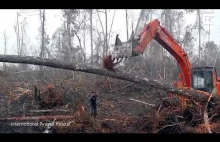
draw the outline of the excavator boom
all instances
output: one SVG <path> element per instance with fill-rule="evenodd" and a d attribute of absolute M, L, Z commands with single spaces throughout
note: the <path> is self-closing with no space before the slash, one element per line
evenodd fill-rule
<path fill-rule="evenodd" d="M 173 56 L 176 60 L 181 69 L 181 71 L 179 74 L 179 81 L 175 84 L 180 87 L 185 87 L 202 91 L 204 95 L 208 92 L 210 93 L 217 92 L 214 94 L 216 94 L 220 95 L 220 81 L 219 77 L 217 77 L 216 71 L 214 67 L 200 67 L 192 68 L 188 57 L 184 50 L 182 48 L 173 38 L 164 27 L 161 26 L 159 21 L 156 18 L 146 25 L 137 37 L 132 36 L 130 40 L 126 42 L 121 42 L 121 41 L 117 35 L 115 43 L 115 49 L 112 54 L 108 55 L 105 61 L 105 65 L 106 69 L 107 67 L 113 71 L 112 66 L 117 64 L 121 62 L 124 57 L 126 59 L 135 56 L 137 56 L 144 53 L 144 52 L 147 48 L 149 44 L 153 39 L 155 40 Z"/>
<path fill-rule="evenodd" d="M 116 39 L 115 47 L 117 47 L 113 53 L 113 62 L 116 58 L 118 62 L 119 58 L 128 58 L 142 54 L 145 51 L 149 44 L 153 39 L 155 40 L 167 50 L 170 54 L 174 56 L 180 66 L 182 72 L 179 75 L 180 82 L 179 86 L 191 87 L 191 65 L 188 58 L 186 53 L 184 51 L 166 30 L 166 29 L 161 26 L 160 27 L 160 23 L 157 19 L 153 20 L 152 20 L 149 24 L 147 24 L 136 38 L 134 37 L 132 38 L 127 42 L 122 43 L 118 37 L 118 35 Z"/>

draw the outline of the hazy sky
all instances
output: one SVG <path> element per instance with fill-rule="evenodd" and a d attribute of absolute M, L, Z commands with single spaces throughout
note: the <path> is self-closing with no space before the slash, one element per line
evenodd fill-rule
<path fill-rule="evenodd" d="M 14 29 L 14 26 L 16 22 L 16 11 L 18 10 L 0 10 L 0 17 L 1 21 L 0 32 L 0 54 L 4 54 L 4 47 L 3 34 L 5 29 L 8 37 L 8 50 L 9 50 L 8 54 L 16 54 L 16 37 Z M 30 38 L 30 41 L 32 45 L 36 45 L 32 47 L 38 48 L 39 45 L 37 39 L 39 32 L 40 21 L 39 16 L 39 12 L 31 12 L 33 13 L 29 13 L 29 15 L 34 14 L 36 15 L 28 16 L 27 19 L 27 33 Z M 114 39 L 117 33 L 119 34 L 122 41 L 126 41 L 126 33 L 125 14 L 125 10 L 116 10 L 114 22 L 112 27 L 113 37 L 110 41 L 110 44 L 113 44 L 115 39 Z M 62 16 L 60 10 L 46 10 L 46 28 L 47 32 L 50 36 L 51 37 L 55 30 L 60 26 L 62 21 L 61 22 Z M 215 43 L 220 44 L 220 10 L 214 10 L 214 25 L 210 25 L 211 33 L 210 40 L 214 41 Z M 186 17 L 185 24 L 192 24 L 195 20 L 195 15 L 187 15 Z M 111 20 L 113 16 L 113 9 L 112 11 L 108 16 L 108 28 L 110 29 L 111 24 Z M 132 13 L 138 17 L 140 10 L 135 10 L 130 13 Z M 105 24 L 104 14 L 100 13 L 101 19 L 104 24 Z M 207 41 L 208 37 L 207 36 L 202 38 L 203 43 Z M 129 22 L 129 35 L 131 32 L 131 22 Z M 86 51 L 90 52 L 90 46 L 88 43 Z M 208 29 L 208 25 L 205 25 L 205 28 Z M 95 23 L 97 22 L 97 18 L 94 22 Z M 136 26 L 136 23 L 134 23 L 134 26 Z M 154 17 L 152 18 L 156 18 L 158 17 Z M 30 46 L 29 49 L 27 50 L 30 50 Z"/>
<path fill-rule="evenodd" d="M 16 54 L 16 36 L 14 28 L 14 26 L 16 22 L 16 14 L 17 10 L 0 10 L 0 18 L 5 20 L 3 20 L 1 21 L 0 32 L 0 38 L 1 42 L 0 47 L 0 52 L 1 54 L 4 53 L 4 45 L 3 34 L 5 29 L 8 37 L 8 49 L 10 50 L 8 54 Z M 34 44 L 32 45 L 36 45 L 37 43 L 37 39 L 39 32 L 40 20 L 39 16 L 39 12 L 31 12 L 27 18 L 27 34 L 30 38 L 30 42 Z M 46 29 L 48 34 L 51 36 L 58 26 L 60 26 L 61 21 L 60 18 L 60 12 L 57 10 L 47 10 Z M 22 15 L 21 18 L 22 20 Z"/>

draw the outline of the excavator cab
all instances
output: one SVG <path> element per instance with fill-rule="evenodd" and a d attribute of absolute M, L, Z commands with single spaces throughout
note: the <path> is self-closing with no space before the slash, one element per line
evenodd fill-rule
<path fill-rule="evenodd" d="M 196 68 L 192 68 L 192 80 L 191 78 L 192 82 L 192 87 L 193 89 L 207 92 L 212 93 L 213 90 L 216 86 L 216 79 L 217 81 L 216 73 L 216 69 L 213 67 L 194 67 Z"/>

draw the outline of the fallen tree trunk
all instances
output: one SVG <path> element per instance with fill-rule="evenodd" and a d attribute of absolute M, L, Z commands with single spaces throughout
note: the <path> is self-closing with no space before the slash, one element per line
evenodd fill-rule
<path fill-rule="evenodd" d="M 168 83 L 150 79 L 144 78 L 144 79 L 140 77 L 125 73 L 119 72 L 114 72 L 106 70 L 99 68 L 92 68 L 84 65 L 69 63 L 65 63 L 58 60 L 52 59 L 42 59 L 38 57 L 29 56 L 25 56 L 9 55 L 0 55 L 0 62 L 20 63 L 27 64 L 39 65 L 51 67 L 56 68 L 64 69 L 89 73 L 105 76 L 109 76 L 110 77 L 128 81 L 141 84 L 147 86 L 147 87 L 151 87 L 167 91 L 168 92 L 180 95 L 186 97 L 184 98 L 192 99 L 196 101 L 206 103 L 210 95 L 211 94 L 200 92 L 202 91 L 191 90 L 183 88 L 179 88 L 173 85 Z M 219 97 L 215 97 L 214 100 L 216 101 L 220 101 Z"/>
<path fill-rule="evenodd" d="M 76 117 L 73 115 L 56 115 L 54 116 L 40 116 L 24 117 L 16 117 L 4 118 L 0 118 L 0 122 L 16 121 L 35 121 L 50 120 L 55 120 L 53 119 L 60 120 L 69 119 L 73 119 Z"/>
<path fill-rule="evenodd" d="M 137 102 L 142 103 L 149 106 L 155 107 L 157 105 L 147 103 L 145 102 L 134 99 L 130 98 L 129 100 Z"/>
<path fill-rule="evenodd" d="M 30 110 L 27 112 L 34 113 L 38 113 L 51 112 L 71 112 L 71 110 L 64 110 L 60 109 L 58 110 Z"/>

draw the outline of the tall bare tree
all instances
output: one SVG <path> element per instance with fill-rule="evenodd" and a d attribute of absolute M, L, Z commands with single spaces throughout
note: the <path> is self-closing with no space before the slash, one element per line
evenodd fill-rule
<path fill-rule="evenodd" d="M 106 27 L 106 31 L 105 35 L 106 33 L 105 37 L 106 35 L 105 39 L 105 43 L 106 51 L 105 56 L 107 54 L 108 50 L 108 20 L 107 15 L 108 17 L 107 10 L 106 8 L 105 11 L 105 21 Z"/>
<path fill-rule="evenodd" d="M 100 23 L 101 24 L 102 32 L 101 32 L 103 35 L 104 42 L 103 51 L 103 55 L 101 56 L 105 56 L 108 52 L 109 45 L 108 47 L 108 45 L 110 40 L 109 40 L 110 38 L 112 26 L 114 21 L 115 13 L 116 10 L 114 10 L 114 12 L 111 24 L 110 30 L 108 33 L 108 14 L 107 14 L 108 12 L 106 8 L 104 12 L 103 11 L 95 10 L 97 11 L 97 15 Z M 99 12 L 101 12 L 105 14 L 105 29 L 104 31 L 104 27 L 100 17 Z"/>
<path fill-rule="evenodd" d="M 91 8 L 90 13 L 90 26 L 91 40 L 91 64 L 93 64 L 93 28 L 92 19 L 93 21 L 92 16 L 92 12 L 93 12 Z"/>
<path fill-rule="evenodd" d="M 40 58 L 43 58 L 45 53 L 45 44 L 44 46 L 45 40 L 45 9 L 39 11 L 40 13 L 39 17 L 40 15 L 41 28 L 41 47 L 40 50 L 41 48 L 40 53 Z M 40 77 L 42 77 L 46 74 L 43 73 L 43 66 L 40 66 Z"/>
<path fill-rule="evenodd" d="M 5 30 L 3 35 L 4 37 L 4 55 L 8 54 L 7 53 L 7 47 L 8 37 L 6 33 L 6 30 Z M 3 65 L 3 69 L 5 72 L 6 68 L 6 63 L 4 61 Z"/>
<path fill-rule="evenodd" d="M 45 40 L 44 34 L 45 36 L 44 32 L 45 34 L 45 9 L 41 10 L 40 11 L 40 15 L 41 29 L 41 46 L 40 57 L 43 58 L 44 57 L 44 53 L 45 49 L 44 42 L 45 41 L 44 38 Z"/>
<path fill-rule="evenodd" d="M 196 64 L 194 65 L 199 66 L 201 65 L 201 57 L 203 56 L 201 56 L 203 52 L 202 53 L 202 49 L 205 47 L 202 47 L 201 42 L 201 35 L 205 36 L 207 33 L 207 32 L 204 28 L 202 24 L 201 15 L 201 9 L 193 9 L 189 10 L 186 10 L 187 13 L 196 13 L 196 20 L 193 26 L 193 29 L 196 30 L 196 35 L 198 35 L 199 41 L 198 51 L 199 53 L 198 52 L 199 55 L 194 57 L 196 58 L 195 60 L 197 61 L 195 62 Z"/>
<path fill-rule="evenodd" d="M 116 10 L 114 10 L 114 12 L 111 24 L 110 30 L 108 34 L 109 36 L 108 35 L 108 40 L 107 44 L 109 45 L 111 32 L 112 32 L 112 28 L 114 21 Z"/>
<path fill-rule="evenodd" d="M 126 11 L 126 25 L 127 37 L 127 41 L 128 39 L 128 17 L 127 8 Z"/>
<path fill-rule="evenodd" d="M 68 9 L 67 11 L 66 9 L 67 18 L 66 16 L 67 20 L 67 29 L 68 39 L 69 49 L 68 47 L 69 51 L 69 58 L 70 62 L 73 62 L 72 54 L 71 50 L 73 47 L 72 48 L 71 34 L 71 20 L 70 9 Z"/>
<path fill-rule="evenodd" d="M 17 17 L 16 21 L 16 25 L 15 23 L 14 29 L 16 34 L 17 44 L 17 51 L 18 55 L 21 55 L 20 42 L 20 26 L 19 21 L 20 13 L 19 12 L 15 13 L 17 14 L 16 17 L 17 15 L 16 19 Z"/>
<path fill-rule="evenodd" d="M 21 43 L 22 53 L 23 55 L 25 51 L 26 53 L 25 44 L 25 39 L 24 39 L 26 35 L 26 17 L 21 23 Z"/>
<path fill-rule="evenodd" d="M 104 40 L 103 52 L 102 56 L 104 57 L 106 52 L 105 53 L 106 49 L 106 41 L 105 43 L 106 39 L 106 34 L 105 33 L 103 24 L 100 17 L 99 12 L 100 11 L 96 10 L 97 12 L 98 18 L 101 25 L 102 31 L 103 36 Z"/>
<path fill-rule="evenodd" d="M 198 14 L 199 26 L 198 31 L 199 29 L 199 67 L 200 65 L 200 57 L 201 43 L 201 21 L 200 14 L 200 10 L 198 8 Z"/>
<path fill-rule="evenodd" d="M 27 52 L 26 49 L 27 51 L 26 46 L 26 38 L 27 40 L 26 36 L 27 38 L 26 31 L 26 23 L 27 25 L 26 16 L 21 23 L 20 26 L 20 51 L 21 51 L 20 55 L 22 56 L 26 55 Z M 27 70 L 28 66 L 28 64 L 20 64 L 21 70 Z"/>
<path fill-rule="evenodd" d="M 86 10 L 84 13 L 84 19 L 83 17 L 84 21 L 84 23 L 83 26 L 84 24 L 83 29 L 83 47 L 85 54 L 86 52 Z"/>
<path fill-rule="evenodd" d="M 22 18 L 24 19 L 22 21 L 21 18 L 19 17 L 21 17 L 23 13 L 22 14 L 19 10 L 16 14 L 17 14 L 16 17 L 16 24 L 14 25 L 15 35 L 16 33 L 17 47 L 17 54 L 20 56 L 24 56 L 26 51 L 25 46 L 25 39 L 27 35 L 26 34 L 26 23 L 27 25 L 26 17 Z M 28 66 L 29 65 L 23 64 L 19 64 L 20 71 L 21 70 L 26 70 Z"/>

